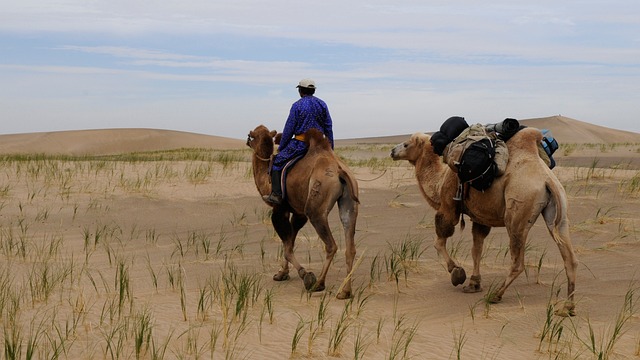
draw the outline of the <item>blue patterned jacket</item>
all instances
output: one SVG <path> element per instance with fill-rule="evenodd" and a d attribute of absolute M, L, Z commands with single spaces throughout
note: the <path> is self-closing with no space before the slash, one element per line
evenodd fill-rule
<path fill-rule="evenodd" d="M 281 170 L 288 161 L 293 158 L 306 153 L 307 149 L 306 144 L 302 141 L 293 138 L 294 136 L 303 134 L 308 130 L 312 128 L 316 128 L 322 131 L 331 143 L 332 149 L 334 146 L 334 142 L 332 126 L 332 120 L 327 106 L 325 102 L 317 97 L 308 95 L 304 96 L 293 104 L 284 128 L 278 149 L 278 153 L 275 157 L 273 165 L 273 170 Z"/>

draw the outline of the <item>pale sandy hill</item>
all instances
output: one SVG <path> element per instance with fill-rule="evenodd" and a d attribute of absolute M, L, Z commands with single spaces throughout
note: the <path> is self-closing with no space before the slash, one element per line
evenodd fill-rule
<path fill-rule="evenodd" d="M 39 153 L 69 155 L 98 155 L 137 152 L 167 150 L 183 148 L 238 149 L 246 147 L 244 141 L 236 139 L 187 132 L 153 129 L 101 129 L 99 130 L 84 130 L 0 135 L 0 153 L 7 154 Z"/>
<path fill-rule="evenodd" d="M 640 133 L 613 129 L 588 123 L 558 115 L 554 116 L 521 120 L 521 124 L 542 129 L 550 129 L 555 137 L 562 143 L 571 143 L 584 144 L 595 143 L 599 144 L 626 143 L 640 143 Z"/>
<path fill-rule="evenodd" d="M 561 143 L 570 144 L 592 144 L 633 143 L 633 144 L 640 143 L 640 133 L 613 129 L 600 126 L 558 115 L 554 116 L 540 118 L 524 119 L 519 120 L 522 125 L 544 129 L 550 129 L 555 138 Z M 347 146 L 361 144 L 395 144 L 405 141 L 411 134 L 404 134 L 402 135 L 396 135 L 379 137 L 338 140 L 337 144 L 341 146 Z M 423 131 L 431 134 L 439 129 L 435 129 L 416 129 L 416 131 Z M 473 120 L 466 120 L 471 123 Z"/>

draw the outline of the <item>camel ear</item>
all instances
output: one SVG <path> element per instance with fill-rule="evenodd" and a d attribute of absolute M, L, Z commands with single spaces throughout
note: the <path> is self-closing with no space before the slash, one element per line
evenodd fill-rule
<path fill-rule="evenodd" d="M 274 138 L 276 136 L 277 132 L 276 130 L 271 130 L 270 133 L 270 137 Z"/>
<path fill-rule="evenodd" d="M 414 145 L 420 145 L 422 140 L 419 135 L 419 133 L 415 133 L 410 137 L 409 142 L 413 144 Z"/>
<path fill-rule="evenodd" d="M 276 133 L 278 134 L 273 134 L 275 135 L 274 140 L 275 144 L 278 144 L 279 145 L 281 141 L 282 135 L 282 133 Z"/>

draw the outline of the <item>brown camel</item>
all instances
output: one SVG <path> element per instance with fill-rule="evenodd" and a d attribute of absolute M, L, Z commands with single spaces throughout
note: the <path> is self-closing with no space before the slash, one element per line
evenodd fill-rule
<path fill-rule="evenodd" d="M 439 255 L 445 259 L 454 287 L 467 281 L 465 271 L 449 255 L 446 248 L 447 238 L 452 236 L 462 214 L 468 215 L 472 222 L 472 247 L 473 273 L 467 286 L 463 287 L 464 292 L 472 293 L 482 291 L 480 269 L 484 240 L 493 227 L 506 227 L 510 240 L 509 244 L 512 263 L 509 274 L 490 301 L 499 302 L 508 287 L 524 270 L 524 251 L 528 233 L 541 213 L 549 232 L 556 243 L 562 256 L 568 283 L 568 297 L 562 309 L 557 309 L 556 314 L 563 316 L 575 316 L 574 296 L 577 262 L 570 238 L 566 194 L 559 180 L 538 155 L 538 145 L 542 137 L 541 132 L 534 128 L 524 128 L 507 142 L 509 158 L 505 174 L 496 178 L 490 188 L 483 192 L 467 187 L 464 200 L 460 205 L 454 199 L 458 185 L 458 177 L 432 149 L 429 135 L 416 133 L 407 141 L 394 147 L 390 156 L 395 160 L 407 160 L 414 166 L 419 188 L 430 206 L 436 210 L 435 221 L 436 236 L 435 247 Z"/>
<path fill-rule="evenodd" d="M 286 198 L 282 205 L 267 204 L 273 207 L 271 221 L 284 246 L 284 258 L 281 269 L 272 277 L 276 281 L 289 280 L 289 262 L 293 265 L 304 282 L 305 288 L 310 291 L 321 291 L 325 289 L 325 279 L 332 260 L 337 250 L 336 242 L 331 232 L 327 216 L 337 202 L 345 235 L 347 275 L 337 295 L 339 299 L 351 298 L 351 272 L 356 251 L 354 238 L 358 211 L 358 185 L 350 171 L 335 155 L 328 141 L 319 130 L 311 129 L 304 135 L 309 149 L 306 155 L 301 159 L 288 171 L 285 190 Z M 268 175 L 269 161 L 274 152 L 274 138 L 277 132 L 260 125 L 248 134 L 247 144 L 254 152 L 252 161 L 255 184 L 260 195 L 269 194 L 271 190 L 270 179 Z M 326 256 L 321 273 L 317 281 L 314 274 L 305 270 L 294 256 L 294 249 L 296 234 L 309 220 L 325 245 Z"/>

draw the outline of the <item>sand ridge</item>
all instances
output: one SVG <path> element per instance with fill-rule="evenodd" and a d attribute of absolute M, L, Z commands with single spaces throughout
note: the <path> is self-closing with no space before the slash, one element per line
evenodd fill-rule
<path fill-rule="evenodd" d="M 153 151 L 168 150 L 184 148 L 235 149 L 242 149 L 246 144 L 241 140 L 209 135 L 169 130 L 155 129 L 99 129 L 97 130 L 80 130 L 36 133 L 0 135 L 0 153 L 14 153 L 18 154 L 33 153 L 68 155 L 107 155 L 123 153 Z"/>

